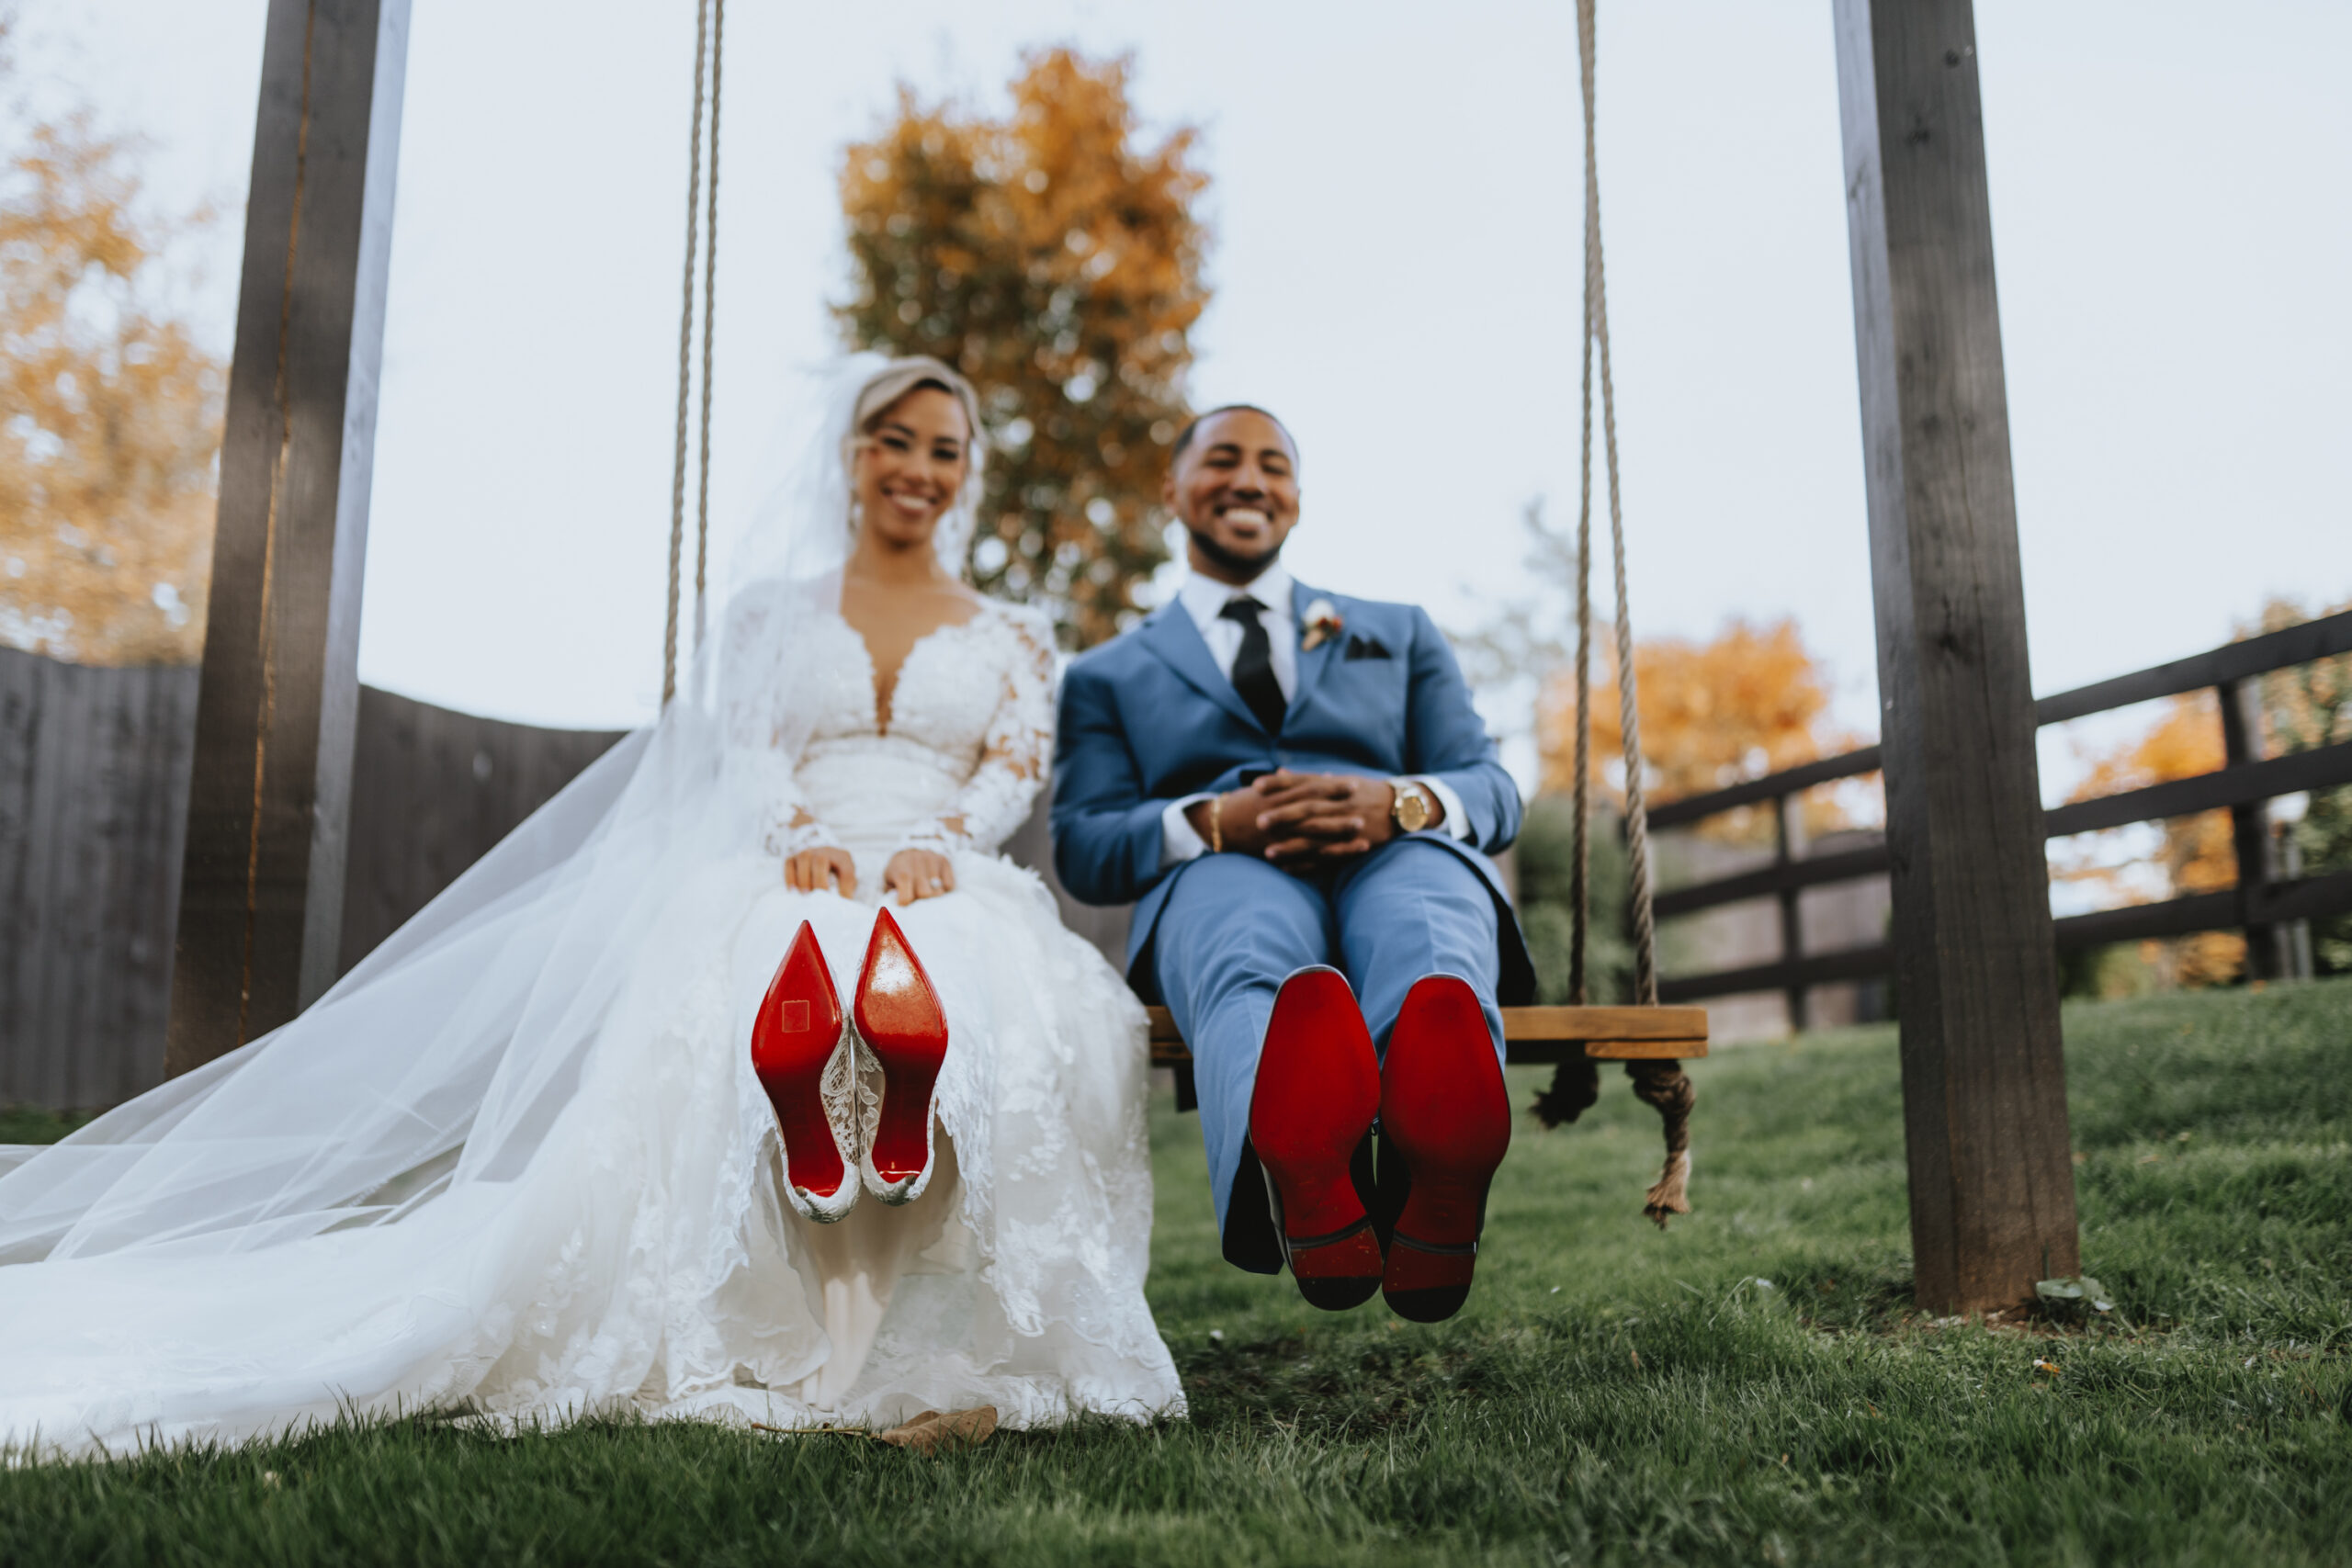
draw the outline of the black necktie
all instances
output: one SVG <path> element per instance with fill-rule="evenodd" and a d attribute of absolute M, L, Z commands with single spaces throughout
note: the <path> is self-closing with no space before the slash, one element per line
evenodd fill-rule
<path fill-rule="evenodd" d="M 1245 594 L 1230 599 L 1220 613 L 1221 618 L 1236 622 L 1242 629 L 1242 640 L 1230 674 L 1235 688 L 1271 738 L 1281 733 L 1286 705 L 1272 665 L 1270 635 L 1260 618 L 1265 607 L 1256 599 Z"/>

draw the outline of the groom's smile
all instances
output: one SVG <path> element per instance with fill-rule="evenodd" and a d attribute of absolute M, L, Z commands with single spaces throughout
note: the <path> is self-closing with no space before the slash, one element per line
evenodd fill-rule
<path fill-rule="evenodd" d="M 1296 448 L 1284 427 L 1262 410 L 1235 406 L 1204 414 L 1179 437 L 1174 461 L 1163 488 L 1163 499 L 1190 534 L 1192 567 L 1215 580 L 1238 584 L 1253 581 L 1275 559 L 1299 515 Z"/>

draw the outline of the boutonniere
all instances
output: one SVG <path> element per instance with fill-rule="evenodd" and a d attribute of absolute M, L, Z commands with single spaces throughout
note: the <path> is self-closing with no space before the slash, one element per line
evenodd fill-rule
<path fill-rule="evenodd" d="M 1301 643 L 1301 651 L 1310 651 L 1340 633 L 1345 623 L 1334 605 L 1327 599 L 1317 598 L 1306 608 L 1305 632 Z"/>

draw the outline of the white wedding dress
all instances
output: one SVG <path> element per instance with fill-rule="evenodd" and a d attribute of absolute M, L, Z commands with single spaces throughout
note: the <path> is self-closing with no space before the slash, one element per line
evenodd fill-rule
<path fill-rule="evenodd" d="M 1151 1214 L 1144 1014 L 1110 965 L 1060 923 L 1040 880 L 993 853 L 1035 804 L 1052 748 L 1051 641 L 1042 619 L 993 603 L 913 648 L 883 711 L 865 643 L 827 605 L 793 622 L 783 644 L 737 660 L 726 694 L 630 739 L 291 1026 L 141 1098 L 0 1179 L 0 1448 L 76 1454 L 185 1439 L 243 1440 L 340 1415 L 462 1407 L 492 1423 L 527 1425 L 616 1411 L 798 1427 L 993 1404 L 1007 1425 L 1182 1413 L 1182 1392 L 1144 1298 Z M 782 1203 L 776 1125 L 747 1059 L 752 1011 L 802 919 L 811 921 L 848 1005 L 890 852 L 911 843 L 952 853 L 956 890 L 895 911 L 943 1000 L 951 1040 L 936 1096 L 940 1162 L 925 1195 L 899 1209 L 865 1197 L 839 1225 L 811 1224 Z M 856 858 L 857 898 L 785 889 L 780 853 L 832 841 Z M 760 648 L 756 595 L 730 617 L 729 637 Z"/>

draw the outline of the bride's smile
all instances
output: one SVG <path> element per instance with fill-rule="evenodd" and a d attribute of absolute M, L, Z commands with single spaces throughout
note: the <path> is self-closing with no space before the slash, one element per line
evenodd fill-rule
<path fill-rule="evenodd" d="M 961 403 L 953 394 L 932 388 L 919 388 L 892 407 L 860 446 L 857 472 L 859 514 L 878 536 L 874 542 L 892 550 L 923 551 L 942 516 L 956 501 L 967 474 L 969 434 Z"/>

